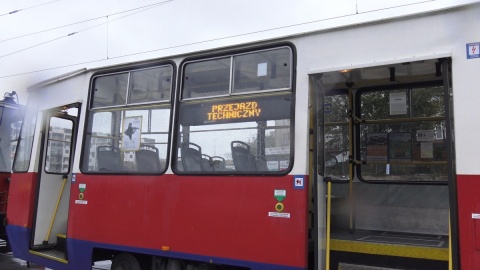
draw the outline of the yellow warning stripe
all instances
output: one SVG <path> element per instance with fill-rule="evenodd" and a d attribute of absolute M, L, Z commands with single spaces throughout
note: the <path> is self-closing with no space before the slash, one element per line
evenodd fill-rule
<path fill-rule="evenodd" d="M 66 264 L 68 264 L 68 260 L 62 259 L 61 258 L 57 258 L 57 257 L 46 254 L 41 253 L 36 251 L 30 250 L 29 249 L 29 253 L 46 258 L 60 262 Z"/>
<path fill-rule="evenodd" d="M 381 243 L 362 242 L 354 241 L 332 239 L 330 245 L 331 250 L 346 252 L 369 254 L 376 255 L 393 256 L 411 258 L 435 260 L 445 261 L 449 261 L 449 252 L 448 248 L 440 248 L 417 246 L 396 245 Z"/>

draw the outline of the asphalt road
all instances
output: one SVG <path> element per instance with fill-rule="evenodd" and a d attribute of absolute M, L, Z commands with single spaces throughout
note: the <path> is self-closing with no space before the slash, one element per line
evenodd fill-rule
<path fill-rule="evenodd" d="M 0 269 L 3 270 L 21 270 L 26 269 L 24 270 L 31 269 L 38 269 L 47 270 L 48 268 L 36 265 L 32 263 L 30 264 L 30 268 L 27 267 L 27 262 L 13 257 L 11 253 L 4 254 L 0 253 Z"/>
<path fill-rule="evenodd" d="M 50 268 L 46 268 L 32 263 L 30 263 L 30 268 L 27 267 L 27 262 L 13 257 L 11 253 L 4 254 L 0 253 L 0 270 L 28 270 L 26 269 L 33 270 L 31 269 L 51 270 Z M 96 262 L 94 267 L 93 265 L 92 270 L 106 270 L 110 269 L 111 262 L 109 261 L 105 261 L 103 262 Z"/>

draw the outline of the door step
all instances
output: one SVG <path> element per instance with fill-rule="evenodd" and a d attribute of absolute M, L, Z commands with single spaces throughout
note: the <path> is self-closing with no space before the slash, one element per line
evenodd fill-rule
<path fill-rule="evenodd" d="M 29 250 L 29 253 L 46 258 L 60 262 L 66 264 L 68 264 L 68 261 L 65 252 L 59 251 L 55 249 L 46 249 L 44 250 Z"/>

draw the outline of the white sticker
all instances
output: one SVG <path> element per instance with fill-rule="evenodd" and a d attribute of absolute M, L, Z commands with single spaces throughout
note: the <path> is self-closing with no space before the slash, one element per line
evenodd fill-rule
<path fill-rule="evenodd" d="M 268 215 L 270 217 L 286 218 L 290 218 L 290 213 L 285 213 L 273 212 L 269 212 Z"/>
<path fill-rule="evenodd" d="M 472 213 L 472 219 L 480 219 L 480 214 L 476 213 Z"/>
<path fill-rule="evenodd" d="M 259 63 L 257 67 L 257 75 L 258 77 L 262 76 L 266 76 L 267 74 L 267 67 L 268 67 L 267 63 Z"/>
<path fill-rule="evenodd" d="M 274 190 L 274 196 L 286 196 L 286 190 Z"/>
<path fill-rule="evenodd" d="M 86 205 L 88 202 L 89 201 L 83 200 L 75 200 L 75 204 L 81 204 Z"/>

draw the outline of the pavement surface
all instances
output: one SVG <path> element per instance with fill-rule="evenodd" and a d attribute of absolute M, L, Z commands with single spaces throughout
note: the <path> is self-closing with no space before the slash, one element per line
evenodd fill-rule
<path fill-rule="evenodd" d="M 11 253 L 3 254 L 0 253 L 0 269 L 3 270 L 9 270 L 38 269 L 47 270 L 48 268 L 36 265 L 37 264 L 30 263 L 30 268 L 27 267 L 27 262 L 13 257 Z"/>
<path fill-rule="evenodd" d="M 0 270 L 25 270 L 30 269 L 30 270 L 34 269 L 43 270 L 50 270 L 52 269 L 48 268 L 31 263 L 30 264 L 30 268 L 28 268 L 27 263 L 28 262 L 13 257 L 12 253 L 5 253 L 7 254 L 0 253 Z M 110 268 L 111 262 L 109 261 L 103 261 L 101 262 L 96 262 L 94 266 L 93 265 L 92 270 L 109 270 Z"/>

